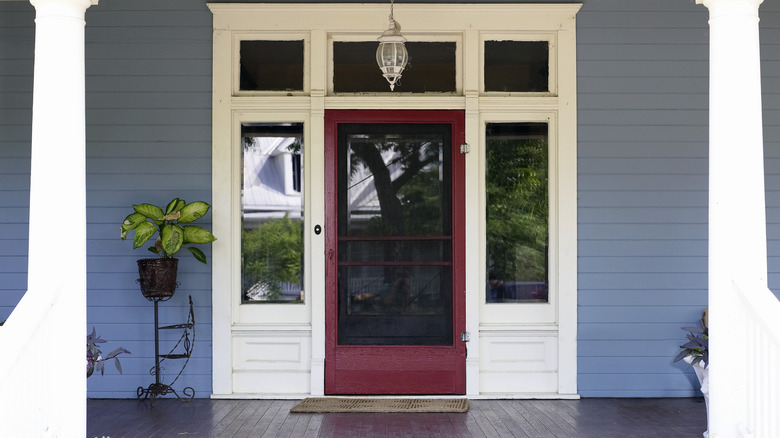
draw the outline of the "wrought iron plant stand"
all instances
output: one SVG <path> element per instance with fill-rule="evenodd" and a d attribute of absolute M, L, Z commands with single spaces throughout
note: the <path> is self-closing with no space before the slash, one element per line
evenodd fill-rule
<path fill-rule="evenodd" d="M 188 319 L 186 323 L 160 327 L 158 317 L 158 304 L 171 298 L 171 296 L 147 296 L 146 298 L 154 303 L 155 345 L 155 364 L 150 370 L 150 374 L 155 375 L 155 383 L 150 384 L 147 388 L 138 387 L 137 392 L 138 399 L 149 399 L 152 408 L 157 398 L 172 393 L 181 401 L 191 401 L 194 397 L 194 388 L 185 386 L 180 396 L 172 387 L 181 375 L 191 357 L 195 338 L 195 323 L 192 299 L 189 295 L 189 310 Z M 177 375 L 170 384 L 161 383 L 161 364 L 167 359 L 185 359 Z M 160 354 L 159 343 L 159 330 L 182 330 L 182 335 L 178 341 L 167 354 Z"/>

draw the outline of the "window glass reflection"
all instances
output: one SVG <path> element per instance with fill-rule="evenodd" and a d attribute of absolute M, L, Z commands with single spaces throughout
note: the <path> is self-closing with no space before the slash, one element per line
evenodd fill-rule
<path fill-rule="evenodd" d="M 240 42 L 240 91 L 290 91 L 303 90 L 304 50 L 304 40 L 284 41 L 245 40 Z"/>
<path fill-rule="evenodd" d="M 485 91 L 520 92 L 544 92 L 549 91 L 549 43 L 545 41 L 485 41 L 484 66 Z"/>
<path fill-rule="evenodd" d="M 339 208 L 338 229 L 339 345 L 450 345 L 452 341 L 452 250 L 451 125 L 423 124 L 341 124 L 339 128 Z"/>
<path fill-rule="evenodd" d="M 487 247 L 487 272 L 486 301 L 490 303 L 513 302 L 548 302 L 548 214 L 548 156 L 547 125 L 543 123 L 489 123 L 486 129 L 486 171 L 487 225 L 486 233 Z"/>
<path fill-rule="evenodd" d="M 242 124 L 242 215 L 241 264 L 242 302 L 303 302 L 304 296 L 302 279 L 303 265 L 303 230 L 302 226 L 303 208 L 303 127 L 301 123 L 283 124 Z"/>
<path fill-rule="evenodd" d="M 456 42 L 406 42 L 406 46 L 410 59 L 404 72 L 395 89 L 396 92 L 420 93 L 442 92 L 451 93 L 456 92 Z M 386 93 L 391 91 L 375 60 L 375 55 L 378 45 L 377 41 L 363 42 L 345 42 L 335 41 L 333 47 L 333 74 L 334 92 L 339 93 L 366 92 L 381 92 Z"/>

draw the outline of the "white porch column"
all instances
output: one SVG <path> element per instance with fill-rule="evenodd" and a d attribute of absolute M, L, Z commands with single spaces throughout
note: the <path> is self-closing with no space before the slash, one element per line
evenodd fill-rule
<path fill-rule="evenodd" d="M 64 420 L 71 423 L 63 426 L 64 433 L 79 431 L 86 434 L 86 386 L 85 347 L 86 325 L 86 209 L 85 176 L 85 130 L 84 17 L 86 9 L 98 0 L 30 0 L 36 11 L 30 202 L 28 272 L 28 294 L 63 287 L 68 318 L 51 337 L 47 345 L 40 345 L 66 377 L 49 396 L 79 401 L 62 406 Z"/>
<path fill-rule="evenodd" d="M 758 15 L 758 9 L 763 0 L 696 0 L 708 7 L 710 14 L 710 86 L 709 267 L 710 393 L 710 437 L 737 437 L 737 427 L 746 420 L 745 388 L 737 377 L 745 374 L 744 357 L 740 350 L 745 342 L 740 333 L 745 323 L 731 309 L 737 309 L 736 297 L 730 290 L 735 279 L 766 285 L 767 279 L 765 207 Z"/>

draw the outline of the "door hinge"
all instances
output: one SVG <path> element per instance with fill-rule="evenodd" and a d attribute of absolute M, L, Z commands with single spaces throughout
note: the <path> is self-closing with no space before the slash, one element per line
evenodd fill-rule
<path fill-rule="evenodd" d="M 464 342 L 469 342 L 470 340 L 470 333 L 468 332 L 461 332 L 461 341 Z"/>
<path fill-rule="evenodd" d="M 470 152 L 470 147 L 468 143 L 464 143 L 460 145 L 460 151 L 462 154 L 466 154 Z"/>

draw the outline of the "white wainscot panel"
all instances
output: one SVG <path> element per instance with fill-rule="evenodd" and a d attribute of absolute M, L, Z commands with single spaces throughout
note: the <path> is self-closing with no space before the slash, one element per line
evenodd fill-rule
<path fill-rule="evenodd" d="M 480 393 L 485 394 L 523 395 L 542 394 L 556 394 L 558 389 L 557 332 L 526 334 L 511 332 L 482 332 L 480 340 Z"/>
<path fill-rule="evenodd" d="M 310 394 L 311 332 L 257 331 L 233 332 L 233 394 L 246 394 L 262 397 L 287 396 L 301 396 Z"/>
<path fill-rule="evenodd" d="M 271 333 L 234 334 L 233 341 L 233 370 L 251 370 L 308 371 L 310 367 L 311 338 L 308 333 L 304 335 L 292 333 L 269 332 Z"/>

